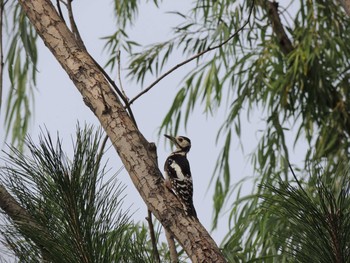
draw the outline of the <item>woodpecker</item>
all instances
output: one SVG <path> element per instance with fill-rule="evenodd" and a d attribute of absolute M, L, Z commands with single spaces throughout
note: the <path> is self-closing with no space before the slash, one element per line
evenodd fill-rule
<path fill-rule="evenodd" d="M 188 216 L 197 218 L 197 215 L 193 203 L 193 186 L 191 174 L 190 167 L 189 163 L 187 159 L 187 154 L 190 150 L 191 146 L 191 142 L 189 138 L 182 136 L 173 137 L 168 135 L 163 135 L 172 141 L 176 145 L 176 150 L 169 155 L 165 162 L 164 168 L 165 174 L 165 184 L 177 197 L 182 204 L 185 211 Z"/>

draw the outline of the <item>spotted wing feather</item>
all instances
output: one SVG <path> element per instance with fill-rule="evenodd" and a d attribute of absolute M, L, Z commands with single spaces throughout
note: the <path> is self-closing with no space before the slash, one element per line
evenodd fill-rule
<path fill-rule="evenodd" d="M 172 190 L 181 202 L 185 210 L 187 215 L 197 217 L 195 209 L 193 203 L 193 186 L 190 168 L 190 166 L 186 156 L 178 154 L 179 155 L 175 154 L 168 157 L 165 163 L 165 171 L 168 178 L 167 178 L 170 182 Z"/>

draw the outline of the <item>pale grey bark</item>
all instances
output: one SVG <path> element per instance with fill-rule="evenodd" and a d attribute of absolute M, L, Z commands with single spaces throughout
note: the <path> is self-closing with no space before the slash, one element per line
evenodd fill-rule
<path fill-rule="evenodd" d="M 185 215 L 179 202 L 164 186 L 162 176 L 157 164 L 154 153 L 151 146 L 139 131 L 130 118 L 120 102 L 117 96 L 104 77 L 101 71 L 86 51 L 82 49 L 72 33 L 67 27 L 58 14 L 50 1 L 46 0 L 18 0 L 31 22 L 46 45 L 70 77 L 81 94 L 83 99 L 86 104 L 96 116 L 112 142 L 133 182 L 149 209 L 168 231 L 172 234 L 185 250 L 193 262 L 226 262 L 218 247 L 200 222 L 196 220 L 191 220 Z"/>
<path fill-rule="evenodd" d="M 3 211 L 13 222 L 15 224 L 24 232 L 35 229 L 44 235 L 48 235 L 42 227 L 36 223 L 26 209 L 21 206 L 10 193 L 6 190 L 4 186 L 0 184 L 0 207 Z M 47 249 L 45 248 L 45 244 L 42 238 L 37 238 L 39 239 L 33 240 L 40 249 L 42 254 L 42 258 L 46 258 L 47 254 Z"/>

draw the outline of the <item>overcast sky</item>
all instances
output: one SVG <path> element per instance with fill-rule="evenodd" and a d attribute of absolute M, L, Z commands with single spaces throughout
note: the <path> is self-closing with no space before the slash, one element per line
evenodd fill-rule
<path fill-rule="evenodd" d="M 74 135 L 77 122 L 99 125 L 96 117 L 83 102 L 80 94 L 52 55 L 39 39 L 39 56 L 37 90 L 35 94 L 35 106 L 34 117 L 29 130 L 32 137 L 36 139 L 41 127 L 45 125 L 52 134 L 59 132 L 67 151 L 71 153 L 71 136 Z M 212 203 L 213 187 L 208 187 L 220 148 L 215 146 L 216 133 L 223 120 L 225 109 L 213 118 L 204 114 L 198 108 L 190 119 L 187 130 L 181 129 L 181 135 L 189 137 L 192 141 L 192 148 L 189 156 L 194 182 L 194 200 L 199 219 L 209 231 L 211 226 L 212 214 Z M 140 130 L 149 141 L 157 142 L 159 161 L 161 171 L 166 157 L 171 151 L 170 146 L 164 144 L 164 138 L 158 139 L 158 129 L 178 90 L 180 81 L 189 70 L 196 66 L 192 63 L 174 73 L 161 82 L 148 93 L 134 103 L 133 110 Z M 105 43 L 101 38 L 114 33 L 116 29 L 112 11 L 113 4 L 111 0 L 96 1 L 91 0 L 73 2 L 77 24 L 81 32 L 82 37 L 88 49 L 94 58 L 103 66 L 107 60 L 107 53 L 102 51 Z M 138 22 L 130 32 L 130 36 L 140 43 L 147 44 L 165 40 L 171 37 L 171 29 L 181 21 L 174 15 L 166 14 L 167 11 L 180 11 L 189 10 L 192 1 L 184 0 L 164 1 L 161 10 L 156 9 L 150 0 L 148 4 L 141 5 Z M 248 156 L 254 149 L 261 134 L 258 129 L 263 128 L 264 122 L 259 120 L 261 116 L 252 116 L 250 123 L 243 121 L 243 128 L 242 143 L 245 149 L 243 153 L 237 138 L 233 138 L 231 155 L 232 183 L 240 181 L 243 177 L 252 176 L 252 170 Z M 135 211 L 134 217 L 135 221 L 145 221 L 146 208 L 131 182 L 125 170 L 119 175 L 119 179 L 127 185 L 125 207 L 131 206 L 131 211 Z M 227 216 L 220 221 L 218 230 L 212 234 L 219 245 L 227 231 Z M 140 86 L 123 78 L 123 85 L 129 97 L 133 97 L 141 90 Z M 115 172 L 122 166 L 114 149 L 110 148 L 108 152 L 109 164 Z M 172 56 L 165 70 L 186 58 L 179 56 Z M 9 84 L 7 80 L 4 85 L 4 99 L 6 97 Z M 146 86 L 155 79 L 147 78 L 145 82 Z M 121 64 L 125 66 L 125 56 Z M 250 189 L 252 185 L 248 184 L 246 189 Z M 230 201 L 234 201 L 235 192 Z M 4 121 L 2 113 L 1 124 Z M 3 127 L 0 134 L 4 134 Z"/>

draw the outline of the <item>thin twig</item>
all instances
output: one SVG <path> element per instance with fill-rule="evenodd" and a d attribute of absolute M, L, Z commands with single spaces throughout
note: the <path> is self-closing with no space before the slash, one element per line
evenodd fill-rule
<path fill-rule="evenodd" d="M 255 1 L 253 0 L 252 3 L 248 18 L 244 24 L 233 34 L 231 36 L 221 43 L 213 47 L 209 47 L 205 50 L 200 52 L 188 59 L 178 64 L 163 74 L 150 85 L 132 99 L 130 100 L 129 105 L 130 105 L 134 102 L 140 97 L 146 93 L 151 89 L 164 78 L 170 74 L 177 69 L 190 62 L 211 51 L 220 48 L 226 44 L 236 36 L 237 36 L 239 32 L 243 30 L 245 26 L 249 23 L 252 12 L 254 7 L 254 3 Z"/>
<path fill-rule="evenodd" d="M 293 45 L 291 41 L 288 37 L 280 18 L 279 14 L 278 13 L 278 3 L 276 2 L 266 1 L 268 16 L 272 24 L 272 28 L 278 39 L 282 52 L 286 55 L 288 55 L 294 49 Z"/>
<path fill-rule="evenodd" d="M 58 0 L 59 2 L 63 4 L 67 7 L 67 4 L 65 0 Z"/>
<path fill-rule="evenodd" d="M 65 22 L 65 20 L 62 12 L 61 5 L 60 4 L 61 0 L 56 0 L 56 3 L 59 14 L 62 20 Z"/>
<path fill-rule="evenodd" d="M 160 262 L 160 258 L 157 246 L 156 235 L 155 237 L 155 232 L 152 219 L 152 214 L 150 210 L 148 208 L 148 215 L 146 218 L 147 222 L 148 220 L 150 234 L 153 250 L 153 255 L 154 259 L 156 262 Z M 156 146 L 154 143 L 149 143 L 148 148 L 154 161 L 157 163 L 157 167 L 158 165 L 158 160 Z"/>
<path fill-rule="evenodd" d="M 4 185 L 0 184 L 0 207 L 6 215 L 10 217 L 20 230 L 25 232 L 29 229 L 36 229 L 38 234 L 39 232 L 42 237 L 49 237 L 50 235 L 45 228 L 42 227 L 31 215 L 7 190 Z M 49 258 L 49 250 L 47 244 L 44 243 L 43 238 L 31 238 L 32 241 L 38 246 L 41 251 L 43 258 Z"/>
<path fill-rule="evenodd" d="M 0 0 L 0 113 L 1 111 L 2 101 L 3 83 L 3 69 L 4 65 L 3 56 L 3 18 L 4 8 L 7 1 L 5 3 L 4 0 Z"/>
<path fill-rule="evenodd" d="M 150 235 L 152 244 L 153 251 L 153 255 L 155 262 L 160 263 L 160 256 L 158 251 L 156 238 L 155 235 L 154 226 L 152 220 L 152 214 L 150 210 L 148 210 L 148 216 L 146 218 L 147 221 L 149 226 L 150 231 Z"/>
<path fill-rule="evenodd" d="M 178 263 L 178 255 L 176 249 L 174 238 L 174 236 L 166 229 L 165 228 L 165 233 L 169 248 L 170 258 L 170 262 L 173 263 Z"/>
<path fill-rule="evenodd" d="M 304 192 L 307 197 L 308 195 L 302 186 L 295 173 L 294 172 L 294 171 L 290 163 L 289 162 L 288 160 L 288 164 L 290 171 L 291 171 L 293 176 L 297 183 L 300 189 Z"/>
<path fill-rule="evenodd" d="M 72 4 L 71 4 L 73 0 L 68 0 L 67 2 L 67 6 L 69 19 L 71 26 L 72 33 L 73 33 L 75 37 L 78 42 L 78 45 L 85 50 L 86 50 L 86 48 L 82 39 L 79 31 L 75 22 L 75 21 L 72 8 Z"/>
<path fill-rule="evenodd" d="M 128 112 L 131 119 L 137 128 L 136 118 L 135 120 L 135 118 L 132 111 L 129 103 L 128 102 L 127 98 L 125 98 L 120 90 L 115 83 L 111 78 L 105 71 L 97 62 L 92 56 L 90 56 L 93 61 L 94 61 L 96 65 L 103 74 L 104 76 L 114 89 L 119 97 L 121 98 L 125 105 L 125 107 Z"/>
<path fill-rule="evenodd" d="M 129 100 L 123 88 L 122 82 L 121 79 L 121 53 L 119 49 L 117 53 L 117 58 L 118 68 L 117 72 L 120 89 L 124 97 L 128 102 Z"/>
<path fill-rule="evenodd" d="M 101 144 L 99 153 L 97 154 L 97 158 L 96 158 L 98 163 L 100 162 L 102 157 L 105 152 L 104 150 L 109 137 L 107 136 L 109 135 L 105 135 L 105 136 Z"/>

